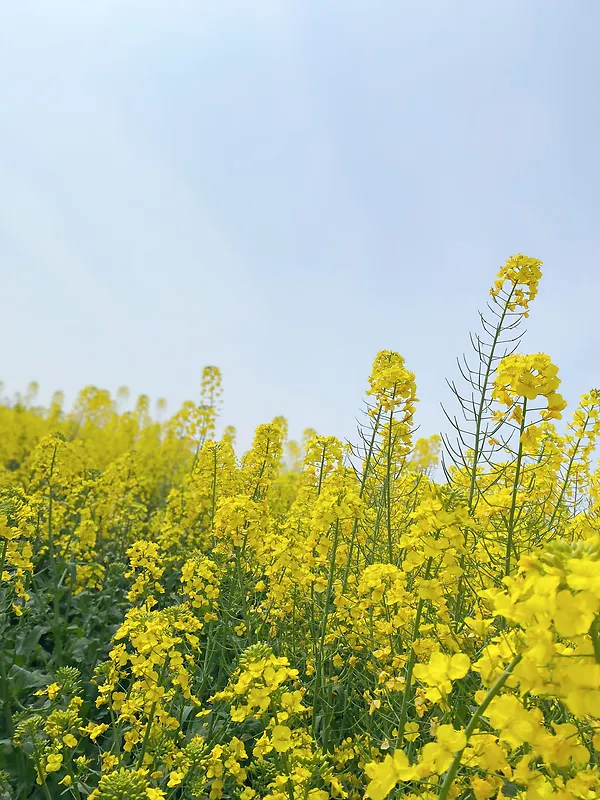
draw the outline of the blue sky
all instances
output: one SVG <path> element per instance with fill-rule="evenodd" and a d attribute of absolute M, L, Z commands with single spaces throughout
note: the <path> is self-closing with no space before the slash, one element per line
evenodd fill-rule
<path fill-rule="evenodd" d="M 0 324 L 3 344 L 0 373 L 8 391 L 22 390 L 32 378 L 40 383 L 43 397 L 62 387 L 70 400 L 85 383 L 166 397 L 173 412 L 182 400 L 197 397 L 203 364 L 218 364 L 224 373 L 224 423 L 237 425 L 240 445 L 248 445 L 255 425 L 286 414 L 293 436 L 307 426 L 351 438 L 373 357 L 382 347 L 401 351 L 417 378 L 421 432 L 431 434 L 444 425 L 439 401 L 453 405 L 444 380 L 456 376 L 455 359 L 465 348 L 498 267 L 511 253 L 522 252 L 545 260 L 544 280 L 530 320 L 524 350 L 548 352 L 560 368 L 568 401 L 600 383 L 599 76 L 600 4 L 575 0 L 289 0 L 24 0 L 5 4 L 0 35 Z"/>

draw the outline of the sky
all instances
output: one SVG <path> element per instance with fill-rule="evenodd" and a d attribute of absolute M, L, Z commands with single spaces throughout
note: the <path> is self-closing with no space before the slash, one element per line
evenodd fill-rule
<path fill-rule="evenodd" d="M 61 388 L 70 401 L 85 384 L 166 398 L 172 413 L 183 400 L 198 398 L 202 366 L 215 363 L 223 372 L 223 423 L 237 426 L 239 447 L 249 446 L 255 426 L 283 413 L 294 437 L 307 427 L 352 440 L 373 359 L 381 348 L 399 351 L 417 377 L 420 434 L 429 435 L 445 426 L 440 402 L 455 410 L 446 380 L 457 377 L 456 357 L 466 350 L 496 273 L 508 256 L 520 252 L 544 260 L 544 277 L 529 322 L 523 352 L 548 352 L 559 368 L 568 402 L 600 383 L 600 225 L 600 51 L 597 46 L 600 5 L 592 0 L 174 0 L 22 0 L 3 4 L 0 45 L 0 377 L 8 394 L 38 380 L 43 400 Z"/>

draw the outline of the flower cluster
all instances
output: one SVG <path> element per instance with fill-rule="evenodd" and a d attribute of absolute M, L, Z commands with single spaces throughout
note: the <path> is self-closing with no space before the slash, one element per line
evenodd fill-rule
<path fill-rule="evenodd" d="M 496 300 L 503 290 L 508 295 L 508 310 L 513 311 L 520 308 L 523 314 L 527 317 L 529 307 L 537 295 L 539 283 L 542 276 L 541 269 L 542 261 L 521 254 L 517 254 L 510 257 L 501 268 L 491 291 L 491 295 Z"/>
<path fill-rule="evenodd" d="M 542 411 L 541 415 L 543 420 L 560 419 L 561 413 L 566 407 L 566 403 L 563 398 L 556 390 L 560 384 L 558 376 L 558 369 L 546 354 L 541 353 L 533 355 L 525 355 L 515 354 L 505 357 L 499 364 L 494 383 L 493 397 L 506 406 L 511 407 L 519 397 L 533 402 L 539 397 L 544 397 L 547 402 L 547 408 Z"/>

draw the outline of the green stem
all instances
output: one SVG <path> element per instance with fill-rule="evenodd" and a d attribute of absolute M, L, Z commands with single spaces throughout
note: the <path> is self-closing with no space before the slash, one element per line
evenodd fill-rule
<path fill-rule="evenodd" d="M 408 707 L 411 695 L 412 676 L 417 657 L 413 645 L 418 637 L 420 622 L 425 602 L 423 599 L 420 599 L 417 608 L 415 618 L 411 643 L 411 649 L 405 672 L 405 683 L 398 727 L 398 733 L 397 738 L 398 742 L 402 742 L 408 714 Z"/>
<path fill-rule="evenodd" d="M 211 492 L 211 530 L 214 534 L 214 522 L 216 510 L 217 481 L 217 448 L 216 444 L 213 448 L 213 468 Z"/>
<path fill-rule="evenodd" d="M 155 700 L 151 707 L 139 757 L 137 766 L 138 770 L 142 768 L 145 754 L 151 731 L 151 727 L 156 710 L 158 700 Z M 162 681 L 165 675 L 169 658 L 167 654 L 158 679 L 157 686 L 162 686 Z"/>
<path fill-rule="evenodd" d="M 58 446 L 58 442 L 54 448 L 48 480 L 48 543 L 49 551 L 52 567 L 52 576 L 54 588 L 53 603 L 53 616 L 52 629 L 54 645 L 53 660 L 60 666 L 62 650 L 62 628 L 60 610 L 60 595 L 58 575 L 58 557 L 55 546 L 52 523 L 53 501 L 54 496 L 52 482 Z"/>
<path fill-rule="evenodd" d="M 412 636 L 411 641 L 411 650 L 406 668 L 405 677 L 405 684 L 400 715 L 397 740 L 401 742 L 403 738 L 408 712 L 408 705 L 412 694 L 411 690 L 412 676 L 417 657 L 416 653 L 413 646 L 419 635 L 420 622 L 425 604 L 425 600 L 420 597 L 416 610 Z M 425 568 L 424 579 L 428 580 L 430 576 L 433 558 L 429 557 Z"/>
<path fill-rule="evenodd" d="M 590 633 L 592 641 L 594 651 L 594 655 L 596 663 L 600 665 L 600 616 L 596 616 L 594 620 L 590 629 Z"/>
<path fill-rule="evenodd" d="M 373 425 L 372 433 L 365 461 L 359 493 L 359 497 L 362 498 L 366 484 L 367 478 L 369 473 L 370 465 L 373 454 L 376 435 L 379 428 L 379 423 L 382 411 L 381 405 L 378 409 L 375 421 Z M 346 591 L 350 570 L 354 548 L 356 536 L 358 529 L 358 519 L 355 519 L 353 526 L 347 560 L 342 585 L 342 592 Z"/>
<path fill-rule="evenodd" d="M 2 546 L 2 551 L 0 559 L 0 583 L 2 580 L 2 575 L 4 571 L 4 567 L 6 559 L 7 548 L 8 544 L 8 539 L 4 539 Z"/>
<path fill-rule="evenodd" d="M 476 422 L 475 439 L 473 451 L 473 460 L 471 468 L 471 477 L 469 490 L 468 503 L 469 510 L 471 510 L 476 488 L 476 471 L 478 463 L 482 450 L 481 443 L 483 438 L 482 433 L 482 429 L 483 413 L 487 397 L 487 391 L 493 369 L 495 350 L 499 343 L 501 334 L 511 299 L 516 288 L 516 283 L 512 288 L 508 296 L 498 323 L 487 360 L 486 368 L 481 389 L 481 395 L 478 409 L 476 417 Z"/>
<path fill-rule="evenodd" d="M 324 445 L 323 447 L 320 465 L 319 470 L 319 478 L 318 482 L 317 495 L 320 495 L 323 479 L 324 467 L 327 445 Z"/>
<path fill-rule="evenodd" d="M 525 426 L 527 405 L 527 400 L 525 397 L 523 400 L 521 425 L 519 431 L 519 446 L 517 456 L 514 481 L 511 501 L 511 505 L 507 527 L 507 536 L 505 560 L 504 576 L 509 576 L 511 565 L 511 556 L 513 545 L 516 509 L 521 467 L 523 455 L 522 437 L 525 430 Z"/>
<path fill-rule="evenodd" d="M 550 519 L 547 524 L 546 528 L 550 531 L 557 515 L 567 489 L 569 480 L 575 460 L 579 448 L 590 419 L 589 414 L 581 430 L 582 434 L 578 439 L 572 452 L 568 465 L 562 487 L 556 502 L 555 507 Z"/>
<path fill-rule="evenodd" d="M 477 471 L 478 462 L 483 450 L 484 433 L 482 431 L 483 414 L 487 399 L 487 391 L 493 371 L 495 352 L 500 341 L 500 337 L 511 300 L 517 285 L 513 284 L 501 314 L 491 345 L 487 360 L 481 391 L 479 404 L 475 418 L 475 439 L 473 449 L 473 460 L 469 468 L 471 472 L 469 491 L 467 503 L 469 514 L 473 514 L 473 503 L 475 498 Z M 462 618 L 462 608 L 464 597 L 464 582 L 462 574 L 459 578 L 457 596 L 455 607 L 454 619 L 457 623 Z M 462 554 L 460 562 L 461 570 L 465 569 L 465 556 Z"/>
<path fill-rule="evenodd" d="M 3 652 L 0 650 L 0 678 L 2 686 L 1 694 L 3 702 L 3 707 L 8 738 L 13 739 L 15 731 L 11 707 L 11 702 L 9 684 L 7 676 L 5 660 Z"/>
<path fill-rule="evenodd" d="M 41 761 L 39 755 L 38 749 L 34 741 L 33 746 L 33 757 L 36 768 L 41 782 L 45 797 L 49 800 L 52 800 L 52 797 L 48 787 L 44 773 L 41 766 Z"/>
<path fill-rule="evenodd" d="M 9 686 L 6 671 L 6 667 L 4 659 L 4 651 L 0 648 L 0 686 L 3 703 L 3 708 L 8 736 L 11 740 L 14 735 L 14 727 L 11 708 Z M 4 539 L 2 546 L 2 553 L 0 559 L 0 583 L 4 567 L 6 556 L 8 540 Z M 1 598 L 2 607 L 0 609 L 3 631 L 5 623 L 5 614 L 7 614 L 8 605 L 4 610 L 4 603 L 6 596 L 3 590 Z"/>
<path fill-rule="evenodd" d="M 339 530 L 340 526 L 338 520 L 335 526 L 329 569 L 328 580 L 321 624 L 319 640 L 319 646 L 317 654 L 317 663 L 315 681 L 315 687 L 313 707 L 313 719 L 312 728 L 314 739 L 316 731 L 316 714 L 321 687 L 323 674 L 324 650 L 328 618 L 332 592 L 335 569 L 336 556 L 339 538 Z M 326 749 L 327 737 L 327 731 L 325 728 L 325 738 L 324 749 Z"/>
<path fill-rule="evenodd" d="M 69 756 L 66 765 L 68 774 L 71 778 L 72 782 L 70 789 L 72 794 L 77 800 L 81 800 L 81 794 L 77 786 L 77 779 L 72 766 L 72 756 Z"/>
<path fill-rule="evenodd" d="M 265 450 L 265 455 L 259 473 L 255 488 L 251 495 L 251 499 L 254 501 L 260 500 L 260 488 L 262 479 L 266 466 L 269 454 L 270 444 L 271 446 L 271 440 L 267 439 Z"/>
<path fill-rule="evenodd" d="M 393 543 L 392 539 L 391 508 L 391 472 L 392 450 L 392 434 L 393 408 L 389 416 L 389 426 L 387 447 L 386 482 L 386 521 L 388 544 L 388 554 L 389 562 L 393 564 Z M 396 393 L 396 386 L 394 386 L 394 398 Z"/>
<path fill-rule="evenodd" d="M 489 690 L 483 701 L 474 713 L 465 730 L 465 734 L 466 740 L 465 747 L 455 754 L 454 759 L 445 776 L 438 796 L 439 800 L 446 800 L 459 768 L 462 755 L 468 743 L 471 736 L 477 727 L 478 723 L 492 701 L 499 693 L 517 665 L 522 659 L 522 655 L 516 655 L 513 660 L 506 668 Z"/>

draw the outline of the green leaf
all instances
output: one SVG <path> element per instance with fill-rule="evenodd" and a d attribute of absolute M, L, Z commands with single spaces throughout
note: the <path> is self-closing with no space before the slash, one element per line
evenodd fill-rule
<path fill-rule="evenodd" d="M 71 657 L 78 663 L 80 663 L 90 656 L 89 650 L 89 646 L 95 642 L 87 637 L 81 637 L 76 641 L 71 650 Z"/>
<path fill-rule="evenodd" d="M 47 673 L 43 673 L 38 670 L 28 670 L 15 664 L 10 669 L 8 673 L 9 681 L 15 686 L 22 688 L 38 688 L 50 684 L 50 677 Z"/>
<path fill-rule="evenodd" d="M 17 655 L 22 656 L 26 659 L 30 656 L 37 645 L 42 635 L 50 629 L 46 626 L 39 625 L 26 632 L 24 632 L 20 635 L 17 638 L 15 650 Z"/>

